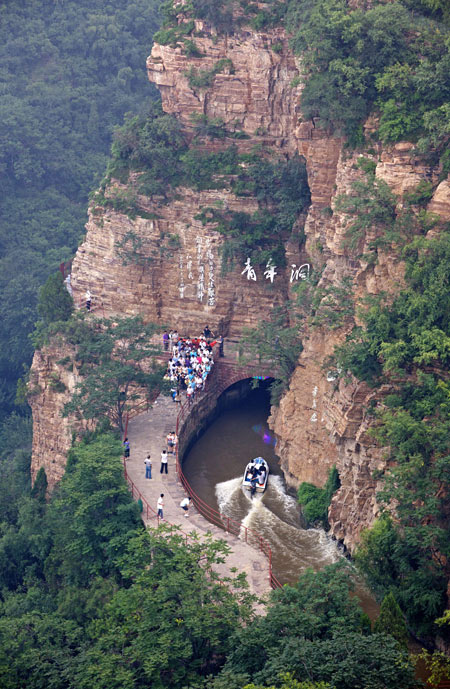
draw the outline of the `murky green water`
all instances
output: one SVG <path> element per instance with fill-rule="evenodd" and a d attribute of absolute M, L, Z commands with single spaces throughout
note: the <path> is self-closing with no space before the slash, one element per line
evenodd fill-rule
<path fill-rule="evenodd" d="M 319 569 L 338 560 L 342 556 L 335 543 L 322 529 L 303 529 L 300 512 L 294 493 L 287 492 L 274 447 L 274 439 L 268 426 L 269 402 L 267 392 L 258 388 L 232 409 L 224 411 L 214 420 L 184 458 L 183 470 L 192 488 L 200 498 L 226 516 L 242 522 L 246 526 L 256 531 L 270 543 L 272 549 L 274 575 L 283 583 L 294 583 L 303 570 L 309 567 Z M 269 463 L 270 473 L 268 486 L 265 494 L 258 494 L 251 500 L 249 492 L 241 487 L 243 472 L 248 460 L 261 455 Z M 377 607 L 375 602 L 362 586 L 358 586 L 358 594 L 366 611 L 371 617 L 376 615 Z"/>

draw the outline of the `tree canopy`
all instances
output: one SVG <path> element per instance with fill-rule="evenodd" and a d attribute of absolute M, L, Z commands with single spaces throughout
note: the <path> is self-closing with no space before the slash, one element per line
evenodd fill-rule
<path fill-rule="evenodd" d="M 71 401 L 64 406 L 64 416 L 74 413 L 79 417 L 96 422 L 106 418 L 123 434 L 124 426 L 124 416 L 142 396 L 156 397 L 163 385 L 164 366 L 157 363 L 152 358 L 159 351 L 151 342 L 151 337 L 160 329 L 152 323 L 144 324 L 140 317 L 130 317 L 113 319 L 78 319 L 65 330 L 68 340 L 77 343 L 76 358 L 80 365 L 81 381 L 77 383 L 76 390 Z"/>

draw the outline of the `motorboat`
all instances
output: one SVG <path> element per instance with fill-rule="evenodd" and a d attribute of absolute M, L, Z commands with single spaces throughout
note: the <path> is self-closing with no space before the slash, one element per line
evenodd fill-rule
<path fill-rule="evenodd" d="M 242 487 L 252 491 L 252 482 L 255 491 L 261 493 L 265 491 L 267 485 L 269 473 L 269 466 L 265 459 L 259 456 L 248 463 L 244 472 Z"/>

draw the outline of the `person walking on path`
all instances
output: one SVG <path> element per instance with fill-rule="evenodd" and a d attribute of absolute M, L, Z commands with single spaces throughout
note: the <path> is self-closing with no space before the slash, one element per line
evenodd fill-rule
<path fill-rule="evenodd" d="M 123 442 L 124 452 L 124 456 L 127 460 L 130 456 L 130 444 L 127 436 Z"/>
<path fill-rule="evenodd" d="M 162 338 L 164 351 L 168 351 L 169 345 L 169 333 L 168 335 L 167 331 L 164 331 Z"/>
<path fill-rule="evenodd" d="M 184 516 L 187 517 L 189 516 L 189 508 L 191 500 L 190 496 L 184 498 L 183 499 L 180 503 L 180 507 L 184 510 L 185 513 Z"/>
<path fill-rule="evenodd" d="M 165 471 L 165 473 L 168 474 L 168 456 L 167 451 L 165 448 L 161 453 L 161 465 L 160 472 L 162 475 Z"/>
<path fill-rule="evenodd" d="M 145 467 L 145 478 L 147 479 L 151 479 L 152 477 L 152 463 L 151 458 L 149 453 L 144 461 Z"/>
<path fill-rule="evenodd" d="M 160 494 L 160 497 L 158 498 L 157 505 L 157 514 L 158 518 L 163 519 L 164 495 L 165 494 Z"/>
<path fill-rule="evenodd" d="M 85 299 L 87 312 L 88 311 L 92 310 L 91 309 L 92 296 L 89 290 L 90 289 L 88 289 L 85 294 Z"/>

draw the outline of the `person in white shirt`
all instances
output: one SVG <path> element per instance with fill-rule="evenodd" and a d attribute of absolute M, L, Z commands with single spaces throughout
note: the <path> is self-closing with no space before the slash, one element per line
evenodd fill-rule
<path fill-rule="evenodd" d="M 160 497 L 158 498 L 157 505 L 157 517 L 163 519 L 163 510 L 164 504 L 163 497 L 164 499 L 164 494 L 160 494 Z"/>
<path fill-rule="evenodd" d="M 183 498 L 184 499 L 180 502 L 180 506 L 184 511 L 185 512 L 184 516 L 187 517 L 189 516 L 189 508 L 191 500 L 191 497 L 190 496 Z"/>
<path fill-rule="evenodd" d="M 161 465 L 160 472 L 162 475 L 164 471 L 167 475 L 168 473 L 168 454 L 166 449 L 163 449 L 161 453 Z"/>

